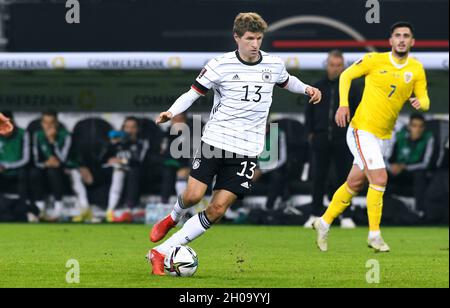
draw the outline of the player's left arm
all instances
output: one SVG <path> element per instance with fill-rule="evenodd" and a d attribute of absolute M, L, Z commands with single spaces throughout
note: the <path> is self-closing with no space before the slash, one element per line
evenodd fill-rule
<path fill-rule="evenodd" d="M 421 161 L 418 162 L 414 164 L 407 165 L 405 169 L 411 172 L 419 170 L 426 170 L 430 165 L 434 150 L 434 146 L 435 140 L 434 142 L 434 137 L 430 137 L 427 142 L 426 148 Z"/>
<path fill-rule="evenodd" d="M 66 132 L 64 138 L 64 142 L 61 149 L 60 145 L 55 142 L 54 146 L 55 152 L 55 153 L 57 157 L 61 163 L 65 163 L 68 161 L 70 152 L 72 145 L 72 137 L 70 133 Z"/>
<path fill-rule="evenodd" d="M 8 170 L 12 170 L 24 167 L 29 163 L 30 159 L 30 152 L 31 154 L 30 147 L 30 142 L 29 133 L 25 132 L 22 139 L 22 157 L 16 161 L 12 162 L 6 162 L 1 164 L 3 168 Z"/>
<path fill-rule="evenodd" d="M 317 104 L 321 101 L 322 95 L 320 90 L 314 87 L 304 83 L 295 76 L 289 75 L 286 81 L 280 84 L 278 84 L 280 87 L 285 89 L 293 93 L 295 93 L 307 95 L 310 97 L 309 103 Z"/>
<path fill-rule="evenodd" d="M 414 85 L 414 93 L 415 97 L 409 99 L 412 106 L 417 110 L 424 111 L 424 112 L 429 110 L 430 106 L 430 100 L 428 95 L 427 86 L 427 82 L 425 72 L 423 68 L 421 68 L 418 75 Z"/>

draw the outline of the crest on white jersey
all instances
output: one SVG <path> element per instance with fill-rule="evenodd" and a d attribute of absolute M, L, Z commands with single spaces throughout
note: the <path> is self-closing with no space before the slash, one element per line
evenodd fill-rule
<path fill-rule="evenodd" d="M 265 82 L 270 82 L 272 78 L 272 74 L 268 71 L 264 71 L 262 74 L 262 80 Z"/>

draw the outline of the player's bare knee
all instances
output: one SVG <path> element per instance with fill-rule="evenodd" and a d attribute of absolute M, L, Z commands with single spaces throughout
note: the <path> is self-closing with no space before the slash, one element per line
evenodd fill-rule
<path fill-rule="evenodd" d="M 224 216 L 227 209 L 227 207 L 226 205 L 221 203 L 214 202 L 210 204 L 211 205 L 207 208 L 206 212 L 208 219 L 212 222 L 210 223 L 215 223 L 217 222 Z"/>
<path fill-rule="evenodd" d="M 363 188 L 365 183 L 364 179 L 353 178 L 349 178 L 347 181 L 348 186 L 352 191 L 356 192 L 360 192 Z"/>
<path fill-rule="evenodd" d="M 378 177 L 371 180 L 373 181 L 369 184 L 371 184 L 381 187 L 385 187 L 387 186 L 387 182 L 388 182 L 387 176 L 385 177 Z"/>
<path fill-rule="evenodd" d="M 386 171 L 385 173 L 376 174 L 378 175 L 372 177 L 370 183 L 371 184 L 382 187 L 386 187 L 388 182 L 388 176 Z"/>
<path fill-rule="evenodd" d="M 197 192 L 184 191 L 183 198 L 184 205 L 189 207 L 197 204 L 202 200 L 203 196 Z"/>

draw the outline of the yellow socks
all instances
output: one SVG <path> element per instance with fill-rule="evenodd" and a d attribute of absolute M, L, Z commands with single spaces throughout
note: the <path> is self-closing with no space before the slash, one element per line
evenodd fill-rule
<path fill-rule="evenodd" d="M 349 206 L 352 199 L 357 193 L 351 190 L 346 182 L 336 191 L 330 204 L 327 210 L 322 218 L 327 224 L 331 225 L 338 216 L 343 213 L 345 209 Z"/>
<path fill-rule="evenodd" d="M 370 184 L 367 196 L 367 208 L 369 223 L 369 231 L 380 231 L 380 226 L 382 214 L 383 202 L 383 196 L 385 191 L 385 187 L 378 186 Z"/>
<path fill-rule="evenodd" d="M 370 231 L 379 231 L 381 222 L 383 203 L 383 198 L 385 190 L 385 187 L 378 186 L 370 184 L 367 196 L 367 208 L 369 223 L 369 227 Z M 344 183 L 335 193 L 331 202 L 326 212 L 322 217 L 323 221 L 330 225 L 331 225 L 336 218 L 343 213 L 345 209 L 349 206 L 352 199 L 357 193 L 352 191 L 349 187 L 347 183 Z"/>

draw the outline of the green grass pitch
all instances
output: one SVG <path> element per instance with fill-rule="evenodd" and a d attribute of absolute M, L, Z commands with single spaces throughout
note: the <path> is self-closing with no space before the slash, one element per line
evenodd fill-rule
<path fill-rule="evenodd" d="M 330 235 L 329 252 L 321 254 L 315 246 L 313 231 L 295 227 L 234 226 L 222 225 L 216 226 L 190 246 L 199 254 L 200 265 L 197 274 L 191 278 L 153 277 L 149 275 L 150 269 L 144 257 L 151 245 L 148 239 L 148 226 L 138 225 L 38 225 L 0 224 L 0 287 L 142 287 L 146 288 L 175 287 L 203 288 L 208 287 L 226 288 L 231 287 L 439 287 L 449 287 L 449 228 L 384 228 L 383 233 L 393 252 L 386 254 L 376 254 L 366 246 L 367 228 L 359 228 L 355 230 L 344 230 L 333 228 Z M 66 283 L 66 261 L 74 258 L 80 263 L 80 284 L 70 284 Z M 366 282 L 367 260 L 376 259 L 380 266 L 380 283 L 370 284 Z"/>

